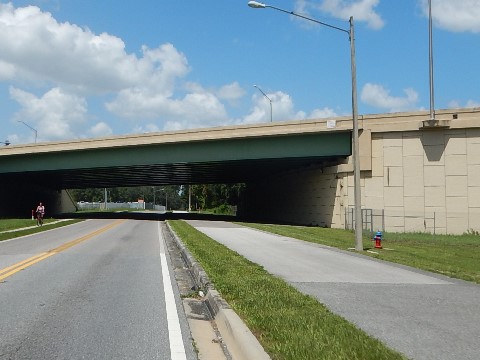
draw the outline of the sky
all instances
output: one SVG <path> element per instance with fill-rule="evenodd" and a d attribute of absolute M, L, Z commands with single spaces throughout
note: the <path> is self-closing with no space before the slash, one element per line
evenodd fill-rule
<path fill-rule="evenodd" d="M 339 117 L 352 115 L 349 34 L 271 8 L 255 9 L 247 6 L 248 0 L 211 1 L 117 0 L 41 0 L 0 1 L 0 141 L 14 144 L 105 137 L 122 135 L 258 123 Z M 266 3 L 347 30 L 350 16 L 354 17 L 358 99 L 358 111 L 361 115 L 423 110 L 430 108 L 428 0 L 422 0 L 296 0 L 272 0 Z M 480 107 L 480 0 L 432 0 L 434 99 L 436 109 Z"/>

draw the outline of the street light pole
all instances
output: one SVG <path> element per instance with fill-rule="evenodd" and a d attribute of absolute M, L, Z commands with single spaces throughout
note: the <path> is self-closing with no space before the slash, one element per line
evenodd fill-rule
<path fill-rule="evenodd" d="M 354 21 L 352 15 L 349 20 L 350 26 L 349 36 L 351 52 L 351 64 L 352 86 L 352 95 L 353 141 L 354 181 L 354 193 L 355 227 L 355 250 L 359 251 L 363 251 L 362 231 L 363 231 L 361 204 L 360 164 L 359 137 L 358 114 L 357 94 L 356 71 L 355 50 L 354 27 Z"/>
<path fill-rule="evenodd" d="M 258 89 L 269 102 L 270 104 L 270 116 L 271 122 L 273 122 L 272 107 L 272 100 L 263 92 L 261 88 L 256 85 L 253 85 L 254 87 Z"/>
<path fill-rule="evenodd" d="M 191 212 L 191 186 L 189 183 L 188 188 L 188 212 Z"/>
<path fill-rule="evenodd" d="M 17 121 L 22 123 L 28 127 L 33 131 L 34 131 L 35 135 L 35 144 L 37 141 L 37 134 L 38 134 L 36 129 L 29 125 L 25 122 L 21 120 L 17 120 Z"/>
<path fill-rule="evenodd" d="M 362 231 L 361 196 L 360 171 L 359 144 L 358 110 L 357 99 L 356 69 L 355 52 L 354 23 L 353 16 L 349 18 L 350 30 L 343 29 L 291 11 L 288 11 L 280 8 L 255 1 L 249 1 L 248 6 L 255 8 L 270 8 L 317 23 L 321 25 L 347 33 L 349 37 L 351 56 L 352 97 L 353 138 L 353 162 L 354 168 L 353 172 L 354 178 L 354 194 L 355 238 L 355 250 L 359 251 L 363 251 Z"/>
<path fill-rule="evenodd" d="M 155 211 L 155 195 L 156 191 L 155 187 L 152 187 L 153 193 L 153 211 Z"/>
<path fill-rule="evenodd" d="M 108 200 L 106 199 L 108 199 L 107 188 L 104 188 L 104 209 L 106 212 L 107 208 L 107 204 Z"/>
<path fill-rule="evenodd" d="M 430 100 L 430 120 L 435 120 L 434 97 L 434 84 L 433 61 L 433 44 L 432 15 L 432 11 L 431 0 L 429 0 L 428 4 L 429 8 L 429 66 Z"/>

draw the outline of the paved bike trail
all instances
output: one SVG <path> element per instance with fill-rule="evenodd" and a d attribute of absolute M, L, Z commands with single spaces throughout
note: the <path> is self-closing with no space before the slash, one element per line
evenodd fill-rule
<path fill-rule="evenodd" d="M 458 280 L 400 265 L 381 261 L 358 254 L 268 233 L 225 222 L 191 220 L 187 222 L 215 240 L 225 245 L 250 260 L 262 266 L 269 272 L 282 278 L 302 292 L 313 296 L 333 311 L 411 359 L 444 359 L 471 360 L 480 358 L 480 285 Z"/>

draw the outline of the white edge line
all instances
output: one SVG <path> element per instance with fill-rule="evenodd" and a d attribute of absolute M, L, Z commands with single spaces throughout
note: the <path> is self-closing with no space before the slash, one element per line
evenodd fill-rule
<path fill-rule="evenodd" d="M 179 319 L 176 306 L 172 284 L 165 251 L 164 241 L 159 222 L 158 225 L 158 233 L 160 248 L 160 252 L 161 268 L 163 277 L 164 291 L 166 307 L 168 329 L 171 355 L 171 360 L 186 360 L 186 355 L 184 343 L 181 331 Z"/>

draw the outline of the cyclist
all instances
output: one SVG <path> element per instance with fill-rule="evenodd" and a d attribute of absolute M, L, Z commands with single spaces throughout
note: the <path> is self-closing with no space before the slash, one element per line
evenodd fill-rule
<path fill-rule="evenodd" d="M 45 212 L 45 208 L 41 201 L 37 207 L 36 212 L 37 226 L 42 226 L 43 224 L 43 219 Z"/>

